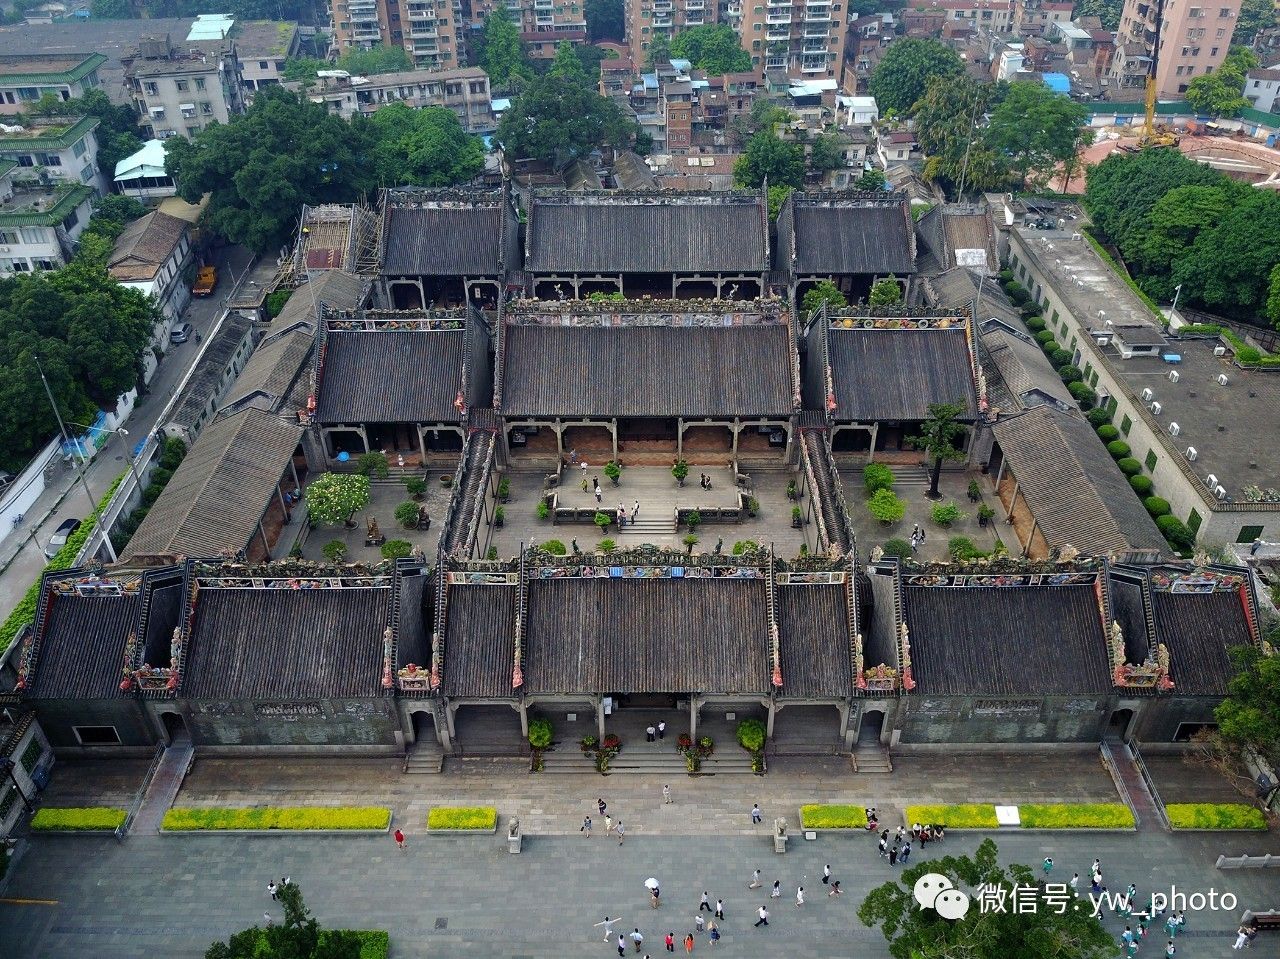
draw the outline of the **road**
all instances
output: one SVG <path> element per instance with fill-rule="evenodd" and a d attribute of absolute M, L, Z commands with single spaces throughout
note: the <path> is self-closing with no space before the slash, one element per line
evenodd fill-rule
<path fill-rule="evenodd" d="M 54 530 L 66 518 L 84 519 L 92 507 L 74 471 L 67 469 L 51 483 L 26 514 L 28 520 L 0 544 L 0 566 L 8 564 L 0 576 L 0 621 L 7 617 L 42 571 L 46 562 L 43 550 Z M 156 422 L 203 347 L 193 337 L 182 345 L 166 345 L 165 354 L 145 394 L 140 395 L 126 426 L 128 438 L 113 434 L 85 470 L 85 479 L 95 502 L 127 467 L 127 457 L 137 443 L 156 427 Z M 216 296 L 192 300 L 182 317 L 204 338 L 218 321 L 235 279 L 241 279 L 252 253 L 241 246 L 227 246 L 213 256 L 221 277 Z"/>

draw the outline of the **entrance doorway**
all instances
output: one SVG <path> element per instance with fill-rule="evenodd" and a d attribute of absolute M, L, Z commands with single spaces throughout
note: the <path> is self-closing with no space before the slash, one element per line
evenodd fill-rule
<path fill-rule="evenodd" d="M 1125 741 L 1129 738 L 1128 733 L 1134 714 L 1132 709 L 1125 708 L 1113 711 L 1108 722 L 1107 733 L 1109 737 Z"/>
<path fill-rule="evenodd" d="M 174 712 L 165 712 L 161 714 L 166 736 L 171 744 L 190 742 L 190 733 L 183 716 Z"/>
<path fill-rule="evenodd" d="M 858 740 L 859 744 L 880 744 L 882 735 L 885 716 L 884 712 L 879 710 L 864 712 L 860 723 Z"/>
<path fill-rule="evenodd" d="M 412 726 L 415 746 L 432 746 L 438 744 L 439 739 L 434 722 L 434 716 L 430 711 L 420 710 L 411 714 Z"/>

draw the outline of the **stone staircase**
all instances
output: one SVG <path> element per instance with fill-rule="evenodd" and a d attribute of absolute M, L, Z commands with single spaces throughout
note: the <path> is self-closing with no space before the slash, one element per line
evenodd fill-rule
<path fill-rule="evenodd" d="M 403 771 L 407 775 L 418 775 L 439 774 L 443 771 L 444 754 L 437 743 L 420 743 L 406 756 Z"/>
<path fill-rule="evenodd" d="M 665 746 L 657 750 L 646 749 L 647 743 L 636 747 L 623 748 L 612 760 L 607 774 L 644 775 L 674 778 L 688 775 L 685 757 L 673 748 Z M 587 754 L 567 743 L 565 747 L 543 754 L 543 774 L 598 774 L 595 765 L 594 754 Z M 703 761 L 699 775 L 752 775 L 751 756 L 743 750 L 734 747 L 721 755 L 718 751 Z"/>
<path fill-rule="evenodd" d="M 642 510 L 641 515 L 637 516 L 634 522 L 629 522 L 619 531 L 626 535 L 654 535 L 669 536 L 676 532 L 674 509 L 666 513 L 651 509 L 647 514 Z"/>
<path fill-rule="evenodd" d="M 930 473 L 919 465 L 902 465 L 887 464 L 894 476 L 894 489 L 900 496 L 912 492 L 923 492 L 928 489 L 930 482 Z"/>
<path fill-rule="evenodd" d="M 888 750 L 877 742 L 857 743 L 851 758 L 854 772 L 866 774 L 888 774 L 894 770 Z"/>

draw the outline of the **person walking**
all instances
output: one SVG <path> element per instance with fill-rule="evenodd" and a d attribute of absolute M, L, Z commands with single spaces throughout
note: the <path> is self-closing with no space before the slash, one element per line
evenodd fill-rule
<path fill-rule="evenodd" d="M 1068 885 L 1072 892 L 1072 894 L 1078 897 L 1079 873 L 1073 873 L 1073 876 Z"/>
<path fill-rule="evenodd" d="M 401 850 L 405 849 L 405 837 L 401 829 L 397 827 L 393 834 L 396 844 Z"/>
<path fill-rule="evenodd" d="M 594 494 L 598 505 L 602 503 L 602 490 L 598 487 L 598 482 L 594 489 Z"/>
<path fill-rule="evenodd" d="M 700 912 L 694 915 L 695 930 L 700 933 L 705 929 L 705 921 Z"/>
<path fill-rule="evenodd" d="M 611 918 L 606 915 L 602 922 L 595 923 L 593 927 L 604 927 L 604 936 L 603 941 L 608 943 L 611 939 L 613 934 L 613 925 L 617 922 L 621 921 L 620 918 Z"/>
<path fill-rule="evenodd" d="M 619 957 L 623 957 L 626 955 L 625 946 L 625 940 L 623 935 L 619 934 L 617 938 L 617 949 Z"/>
<path fill-rule="evenodd" d="M 712 911 L 712 908 L 710 904 L 708 892 L 704 890 L 703 894 L 701 896 L 698 911 L 701 912 L 705 909 L 707 911 Z"/>
<path fill-rule="evenodd" d="M 578 454 L 577 454 L 576 448 L 570 450 L 569 459 L 571 466 L 575 466 L 577 463 Z"/>
<path fill-rule="evenodd" d="M 637 498 L 634 502 L 631 521 L 633 525 L 639 510 L 640 504 Z"/>
<path fill-rule="evenodd" d="M 606 837 L 611 836 L 614 826 L 612 816 L 606 815 L 604 816 L 606 828 Z"/>
<path fill-rule="evenodd" d="M 841 895 L 840 881 L 838 880 L 833 880 L 830 885 L 828 897 Z"/>
<path fill-rule="evenodd" d="M 656 741 L 656 728 L 652 723 L 646 727 L 646 742 L 652 743 Z"/>
<path fill-rule="evenodd" d="M 278 887 L 274 880 L 270 880 L 267 885 L 267 890 L 272 901 L 277 901 L 278 897 Z"/>
<path fill-rule="evenodd" d="M 695 940 L 694 935 L 691 933 L 686 935 L 684 942 L 684 946 L 687 954 L 693 953 Z"/>
<path fill-rule="evenodd" d="M 1042 864 L 1044 874 L 1047 875 L 1052 871 L 1054 863 L 1053 857 L 1045 857 Z"/>
<path fill-rule="evenodd" d="M 1175 955 L 1177 950 L 1176 950 L 1173 939 L 1169 939 L 1167 943 L 1165 950 L 1166 959 L 1172 959 Z"/>
<path fill-rule="evenodd" d="M 657 736 L 659 741 L 663 741 L 665 738 L 665 733 L 666 725 L 665 721 L 659 721 L 657 725 Z"/>
<path fill-rule="evenodd" d="M 896 866 L 899 853 L 899 847 L 895 844 L 891 848 L 889 855 L 889 861 L 891 866 Z"/>
<path fill-rule="evenodd" d="M 1090 869 L 1090 874 L 1101 874 L 1100 867 L 1100 859 L 1095 858 Z"/>
<path fill-rule="evenodd" d="M 771 889 L 770 898 L 781 898 L 780 880 L 775 880 Z"/>
<path fill-rule="evenodd" d="M 582 832 L 586 838 L 591 838 L 592 832 L 592 819 L 588 814 L 584 819 L 582 826 L 580 828 L 580 832 Z"/>
<path fill-rule="evenodd" d="M 581 481 L 581 489 L 584 494 L 588 492 L 588 481 L 584 471 Z"/>
<path fill-rule="evenodd" d="M 664 784 L 662 791 L 664 802 L 664 804 L 672 804 L 671 789 L 669 784 Z"/>
<path fill-rule="evenodd" d="M 584 459 L 579 463 L 581 471 L 584 478 L 587 476 L 589 465 L 587 461 Z"/>
<path fill-rule="evenodd" d="M 911 843 L 907 841 L 902 848 L 899 855 L 899 863 L 905 865 L 908 861 L 912 847 Z"/>
<path fill-rule="evenodd" d="M 763 905 L 757 910 L 758 918 L 754 925 L 756 927 L 763 925 L 767 926 L 769 913 Z"/>
<path fill-rule="evenodd" d="M 625 831 L 624 826 L 621 820 L 618 820 L 615 827 L 615 831 L 618 838 L 618 845 L 622 846 L 625 838 Z M 657 893 L 655 889 L 655 900 L 657 897 Z"/>
<path fill-rule="evenodd" d="M 831 868 L 829 864 L 823 866 L 823 875 L 822 873 L 821 881 L 824 885 L 829 884 L 831 875 Z"/>
<path fill-rule="evenodd" d="M 627 512 L 623 504 L 619 502 L 617 509 L 617 516 L 618 524 L 620 529 L 627 524 Z"/>
<path fill-rule="evenodd" d="M 598 812 L 601 817 L 605 816 L 607 806 L 605 801 L 601 798 L 598 798 L 597 803 L 598 808 Z"/>
<path fill-rule="evenodd" d="M 664 943 L 667 952 L 674 953 L 674 946 L 675 940 L 673 932 L 669 931 L 664 938 Z"/>
<path fill-rule="evenodd" d="M 725 918 L 724 914 L 723 899 L 717 899 L 714 915 L 717 920 L 723 921 Z"/>
<path fill-rule="evenodd" d="M 717 927 L 713 925 L 710 927 L 709 944 L 713 946 L 717 944 L 721 935 Z"/>
<path fill-rule="evenodd" d="M 803 886 L 798 886 L 796 896 L 795 904 L 797 908 L 802 907 L 804 903 L 804 890 Z"/>
<path fill-rule="evenodd" d="M 645 936 L 639 931 L 637 926 L 629 936 L 632 940 L 634 945 L 635 953 L 639 953 L 641 951 Z"/>
<path fill-rule="evenodd" d="M 1248 942 L 1248 934 L 1245 926 L 1242 925 L 1238 930 L 1236 935 L 1236 939 L 1232 946 L 1232 950 L 1242 950 Z"/>
<path fill-rule="evenodd" d="M 751 881 L 748 888 L 753 889 L 761 887 L 761 872 L 758 868 L 753 871 Z"/>
<path fill-rule="evenodd" d="M 879 851 L 879 855 L 883 858 L 888 858 L 888 840 L 889 834 L 887 830 L 885 830 L 880 837 L 878 845 Z"/>
<path fill-rule="evenodd" d="M 762 813 L 758 804 L 759 803 L 754 803 L 751 810 L 751 821 L 753 825 L 761 824 L 763 820 Z"/>

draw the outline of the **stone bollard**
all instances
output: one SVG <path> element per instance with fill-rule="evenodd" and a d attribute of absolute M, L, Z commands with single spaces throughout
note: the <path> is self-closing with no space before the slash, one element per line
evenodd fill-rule
<path fill-rule="evenodd" d="M 522 845 L 523 835 L 521 825 L 518 817 L 514 817 L 509 821 L 508 828 L 508 852 L 511 854 L 518 854 L 522 852 Z"/>
<path fill-rule="evenodd" d="M 775 853 L 780 854 L 785 854 L 786 850 L 787 835 L 786 818 L 776 818 L 774 821 L 774 829 L 773 840 Z"/>

